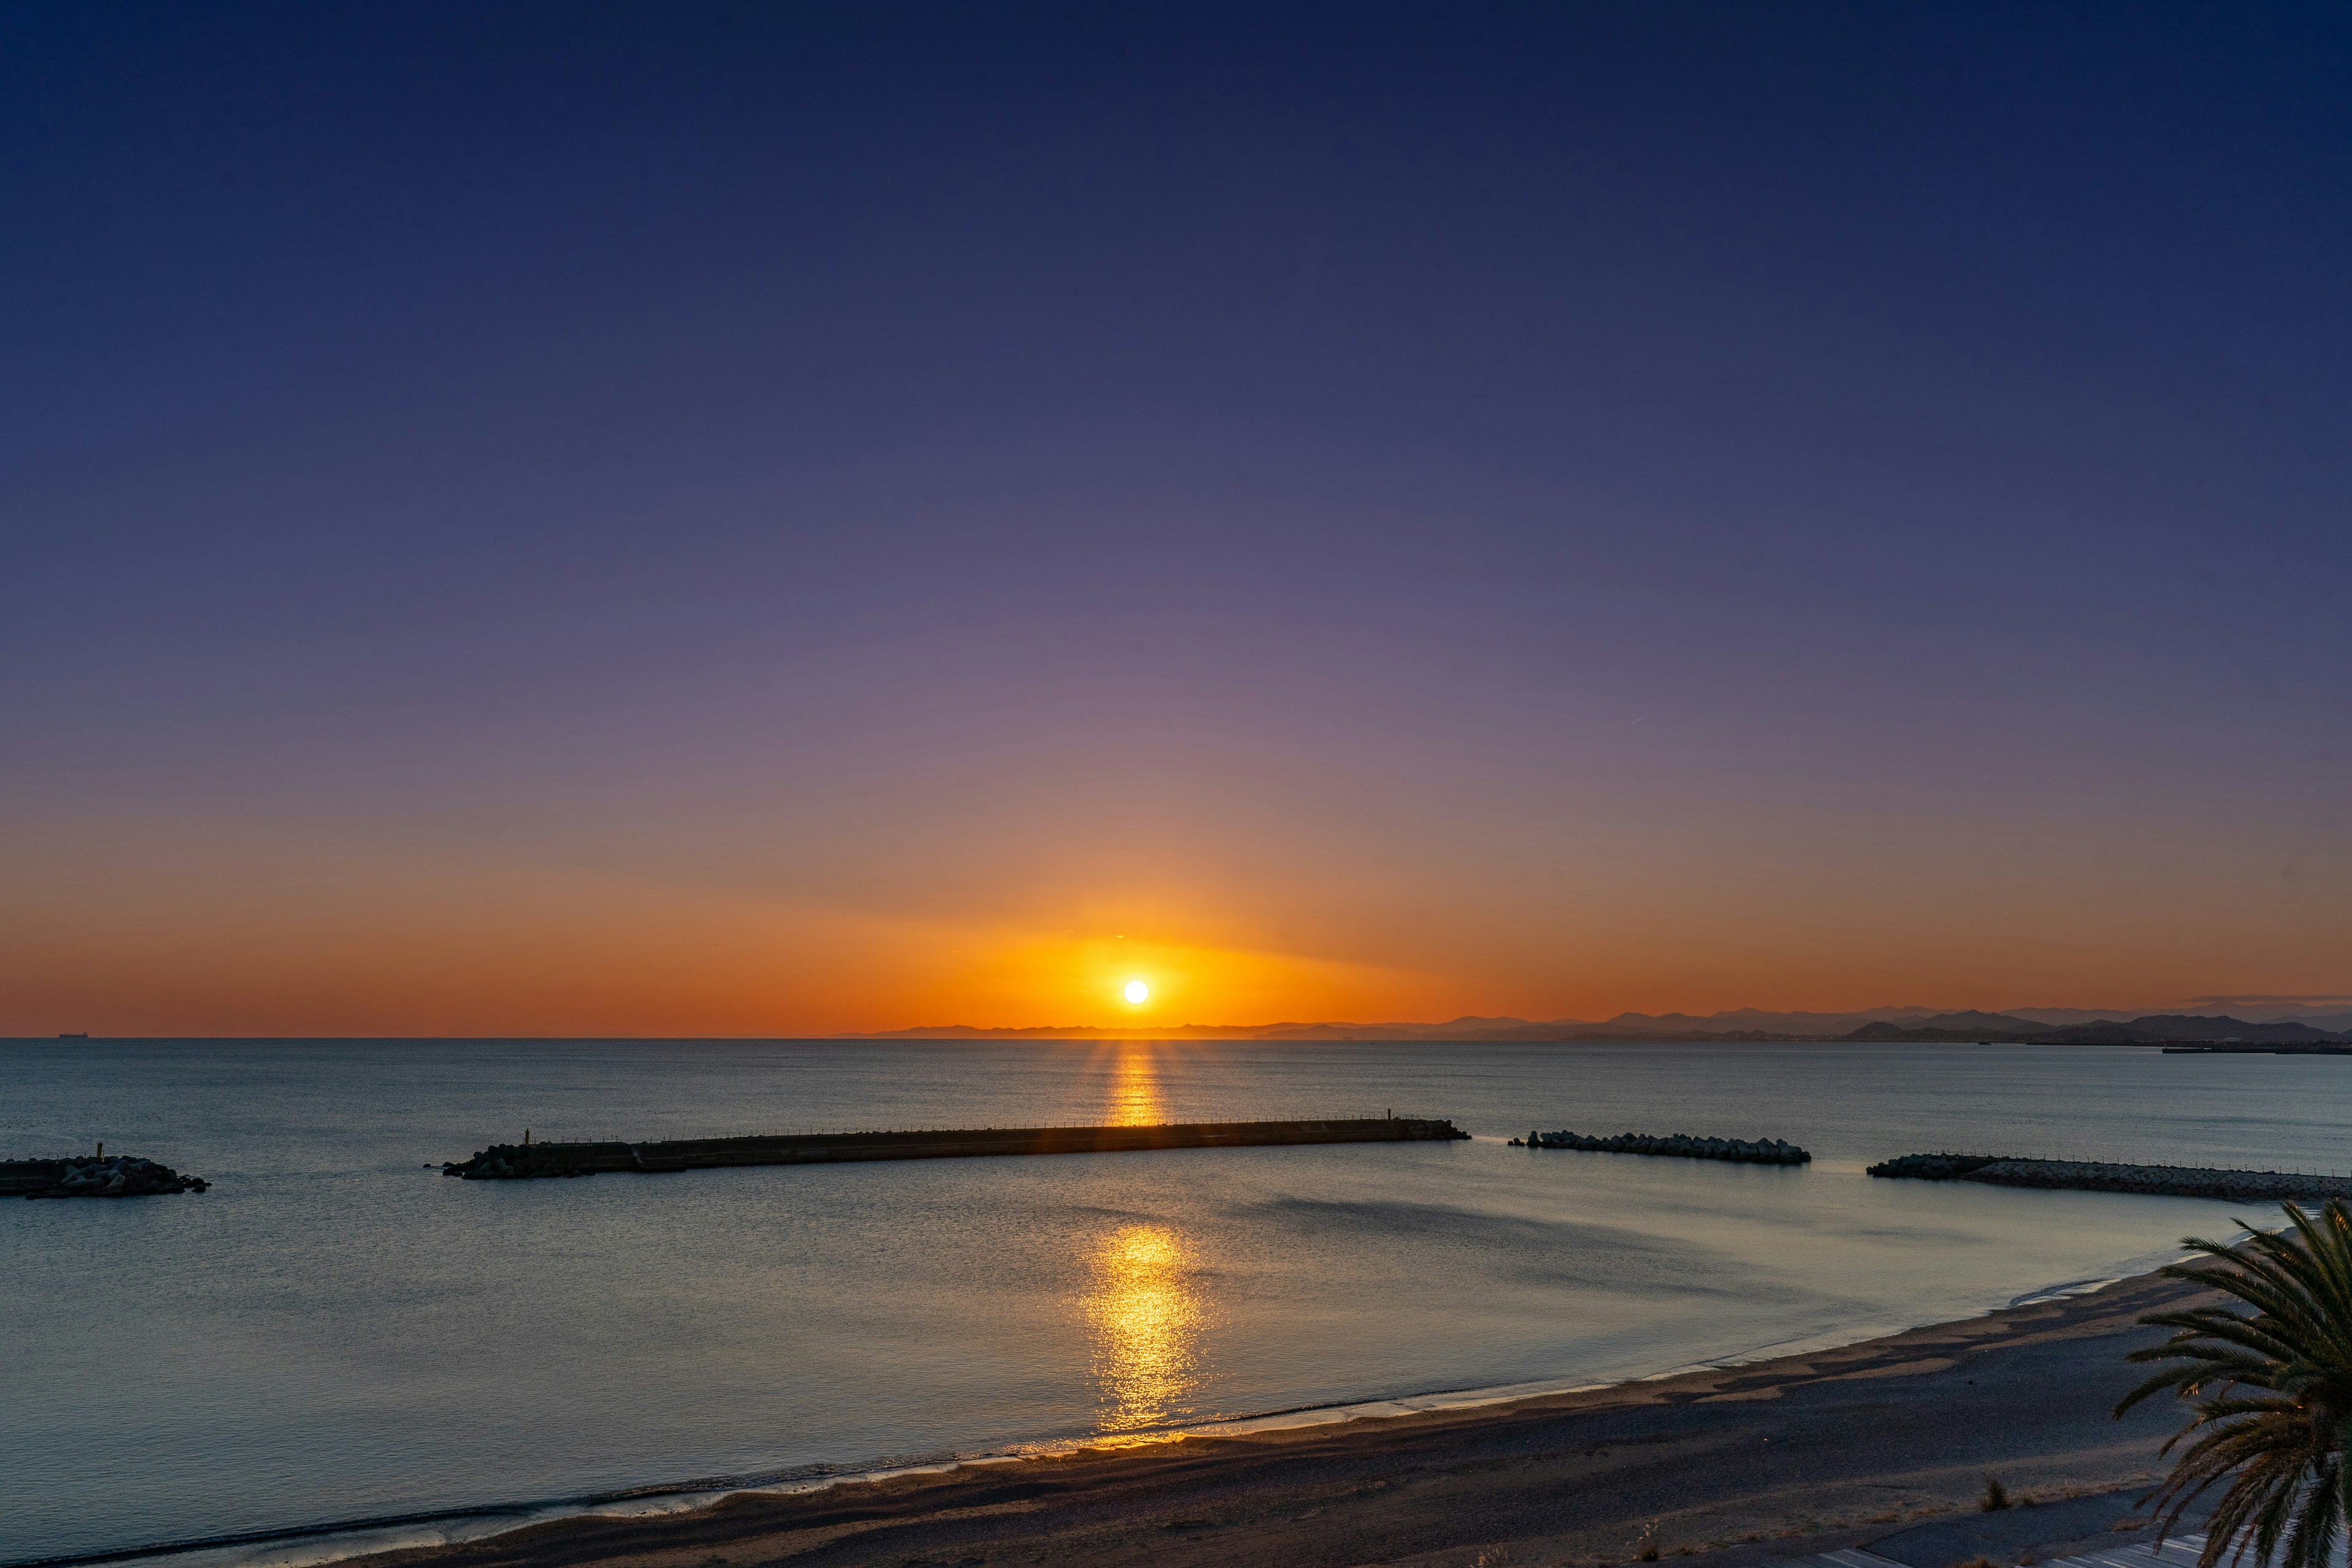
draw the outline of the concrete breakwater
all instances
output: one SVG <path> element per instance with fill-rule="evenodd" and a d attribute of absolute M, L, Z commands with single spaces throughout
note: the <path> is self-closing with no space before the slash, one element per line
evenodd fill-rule
<path fill-rule="evenodd" d="M 1446 1119 L 1380 1118 L 1118 1126 L 820 1133 L 688 1140 L 500 1143 L 442 1168 L 445 1174 L 477 1180 L 581 1176 L 608 1173 L 663 1173 L 719 1167 L 935 1158 L 1122 1152 L 1180 1149 L 1462 1140 L 1470 1137 Z"/>
<path fill-rule="evenodd" d="M 185 1175 L 158 1163 L 137 1156 L 95 1156 L 0 1161 L 0 1197 L 128 1197 L 206 1191 L 210 1184 L 199 1177 Z"/>
<path fill-rule="evenodd" d="M 2079 1190 L 2254 1202 L 2352 1200 L 2352 1178 L 2321 1174 L 1939 1153 L 1906 1155 L 1866 1167 L 1872 1176 L 1935 1180 L 1960 1180 L 1991 1184 L 2053 1190 Z"/>
<path fill-rule="evenodd" d="M 1563 1131 L 1548 1132 L 1531 1131 L 1526 1140 L 1511 1140 L 1513 1146 L 1709 1159 L 1742 1163 L 1790 1165 L 1810 1163 L 1811 1156 L 1808 1151 L 1778 1139 L 1747 1140 L 1692 1137 L 1684 1133 L 1663 1137 L 1632 1133 L 1602 1137 Z"/>
<path fill-rule="evenodd" d="M 2352 1045 L 2337 1044 L 2270 1044 L 2214 1043 L 2210 1044 L 2168 1045 L 2162 1047 L 2162 1054 L 2211 1054 L 2293 1056 L 2352 1055 Z"/>

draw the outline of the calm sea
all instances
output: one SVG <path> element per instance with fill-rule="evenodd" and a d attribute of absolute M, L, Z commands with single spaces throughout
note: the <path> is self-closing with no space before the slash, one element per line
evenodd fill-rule
<path fill-rule="evenodd" d="M 2232 1209 L 2189 1201 L 1869 1180 L 1866 1161 L 1937 1147 L 2282 1168 L 2352 1168 L 2352 1058 L 2221 1058 L 2095 1048 L 1790 1046 L 100 1041 L 0 1044 L 0 1152 L 26 1156 L 107 1144 L 210 1177 L 205 1195 L 0 1205 L 0 1563 L 360 1519 L 537 1504 L 674 1483 L 767 1484 L 1374 1400 L 1612 1380 L 1963 1315 L 2145 1266 L 2187 1233 L 2230 1235 Z M 502 1139 L 1145 1121 L 1383 1113 L 1451 1116 L 1479 1137 L 1463 1143 L 908 1163 L 511 1184 L 453 1182 L 426 1168 Z M 1799 1170 L 1510 1149 L 1501 1140 L 1533 1127 L 1788 1137 L 1817 1156 Z M 390 1531 L 403 1541 L 486 1528 L 479 1518 Z M 310 1543 L 228 1557 L 286 1563 L 322 1554 Z"/>

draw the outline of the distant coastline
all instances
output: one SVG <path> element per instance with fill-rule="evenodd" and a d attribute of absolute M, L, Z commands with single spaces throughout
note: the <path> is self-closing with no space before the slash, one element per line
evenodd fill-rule
<path fill-rule="evenodd" d="M 832 1037 L 856 1039 L 1201 1039 L 1433 1043 L 1450 1042 L 1723 1043 L 1969 1043 L 2144 1046 L 2190 1045 L 2257 1048 L 2352 1047 L 2352 1006 L 2336 1005 L 2289 1011 L 2274 1004 L 2244 1008 L 2253 1016 L 2134 1010 L 2036 1009 L 1997 1012 L 1899 1008 L 1849 1015 L 1769 1014 L 1748 1009 L 1706 1016 L 1626 1014 L 1603 1021 L 1468 1016 L 1433 1024 L 1284 1021 L 1256 1025 L 977 1026 L 966 1025 L 926 1026 Z"/>

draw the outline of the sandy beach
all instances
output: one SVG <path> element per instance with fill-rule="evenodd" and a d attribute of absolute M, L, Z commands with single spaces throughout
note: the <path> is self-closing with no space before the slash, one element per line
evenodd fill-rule
<path fill-rule="evenodd" d="M 757 1564 L 1612 1564 L 1632 1561 L 1643 1524 L 1654 1521 L 1662 1554 L 1737 1568 L 1865 1542 L 1914 1568 L 1940 1568 L 1981 1554 L 2007 1563 L 2128 1538 L 2133 1500 L 2158 1470 L 2158 1449 L 2179 1418 L 2158 1402 L 2117 1423 L 2107 1413 L 2134 1378 L 2124 1352 L 2159 1335 L 2135 1320 L 2194 1292 L 2150 1274 L 2076 1297 L 1928 1327 L 1833 1350 L 1492 1406 L 1073 1454 L 775 1496 L 740 1496 L 693 1512 L 647 1518 L 575 1517 L 466 1544 L 389 1552 L 363 1560 L 373 1568 L 742 1568 Z M 1994 1515 L 1976 1510 L 1989 1473 L 2029 1505 Z"/>

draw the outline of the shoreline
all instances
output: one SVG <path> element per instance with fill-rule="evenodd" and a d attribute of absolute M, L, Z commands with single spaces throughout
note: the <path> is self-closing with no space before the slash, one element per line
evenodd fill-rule
<path fill-rule="evenodd" d="M 1853 1382 L 1876 1391 L 1931 1393 L 1913 1384 L 1980 1360 L 1989 1385 L 2015 1380 L 2006 1363 L 2035 1345 L 2103 1343 L 2157 1331 L 2137 1329 L 2140 1312 L 2193 1292 L 2147 1272 L 2103 1281 L 2075 1281 L 2017 1298 L 2011 1305 L 1969 1317 L 1863 1338 L 1760 1347 L 1768 1354 L 1685 1366 L 1612 1384 L 1517 1385 L 1388 1398 L 1193 1425 L 1109 1445 L 1099 1440 L 762 1484 L 677 1485 L 563 1501 L 353 1522 L 236 1541 L 163 1546 L 72 1559 L 80 1563 L 166 1561 L 177 1568 L 300 1568 L 328 1562 L 366 1563 L 370 1568 L 719 1568 L 713 1561 L 759 1542 L 751 1561 L 866 1562 L 885 1535 L 900 1543 L 892 1563 L 937 1537 L 1005 1532 L 1024 1537 L 1023 1561 L 1264 1563 L 1325 1561 L 1278 1526 L 1327 1513 L 1334 1501 L 1309 1503 L 1311 1513 L 1189 1521 L 1184 1497 L 1222 1513 L 1255 1500 L 1274 1506 L 1295 1490 L 1298 1475 L 1336 1471 L 1356 1478 L 1339 1491 L 1384 1539 L 1452 1529 L 1438 1519 L 1392 1520 L 1364 1501 L 1404 1485 L 1389 1472 L 1420 1475 L 1464 1453 L 1543 1432 L 1568 1447 L 1544 1458 L 1517 1458 L 1585 1484 L 1586 1506 L 1569 1508 L 1539 1561 L 1596 1564 L 1632 1556 L 1607 1542 L 1635 1516 L 1606 1505 L 1614 1482 L 1576 1474 L 1583 1440 L 1630 1420 L 1666 1430 L 1607 1441 L 1662 1456 L 1686 1444 L 1718 1446 L 1743 1434 L 1768 1451 L 1774 1435 L 1748 1432 L 1794 1394 Z M 2157 1448 L 2174 1419 L 2168 1409 L 2101 1431 L 2116 1392 L 2130 1384 L 2121 1348 L 2058 1357 L 2059 1382 L 2085 1384 L 2068 1442 L 2037 1450 L 2031 1439 L 2053 1367 L 2037 1366 L 2031 1388 L 2015 1388 L 2005 1423 L 2018 1441 L 1992 1443 L 1980 1462 L 2028 1467 L 2004 1480 L 2013 1490 L 2077 1493 L 2126 1485 L 2153 1474 Z M 1842 1522 L 1823 1518 L 1819 1505 L 1793 1512 L 1772 1503 L 1783 1487 L 1700 1499 L 1686 1487 L 1669 1489 L 1642 1518 L 1677 1516 L 1696 1542 L 1666 1533 L 1667 1556 L 1706 1553 L 1741 1561 L 1796 1553 L 1792 1532 L 1835 1535 L 1957 1511 L 1981 1483 L 1978 1471 L 1843 1483 L 1908 1500 Z M 1346 1551 L 1333 1563 L 1408 1560 Z M 1758 1540 L 1785 1540 L 1792 1550 L 1767 1553 Z M 1507 1488 L 1481 1500 L 1489 1508 L 1510 1502 Z"/>

